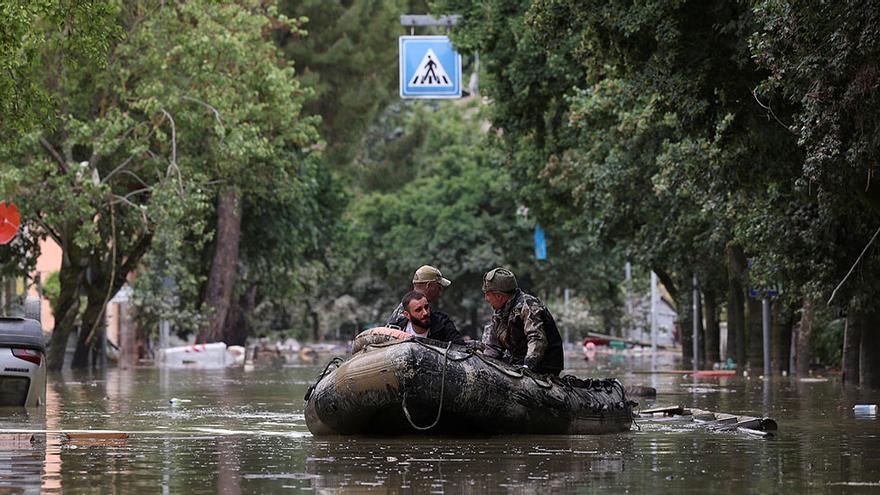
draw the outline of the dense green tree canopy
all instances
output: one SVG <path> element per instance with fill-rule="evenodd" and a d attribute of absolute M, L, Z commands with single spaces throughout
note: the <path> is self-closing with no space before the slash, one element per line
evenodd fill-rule
<path fill-rule="evenodd" d="M 62 101 L 53 98 L 52 83 L 57 74 L 56 70 L 46 70 L 50 62 L 58 69 L 74 69 L 82 64 L 94 64 L 101 66 L 105 63 L 108 51 L 120 31 L 116 22 L 119 7 L 116 1 L 94 0 L 71 2 L 60 2 L 49 0 L 8 0 L 0 4 L 0 116 L 0 140 L 14 139 L 17 133 L 27 131 L 37 126 L 51 125 Z"/>

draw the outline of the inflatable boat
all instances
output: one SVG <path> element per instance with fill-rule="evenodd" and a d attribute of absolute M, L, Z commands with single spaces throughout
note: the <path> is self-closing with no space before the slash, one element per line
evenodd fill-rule
<path fill-rule="evenodd" d="M 561 377 L 542 375 L 484 356 L 479 346 L 466 346 L 410 336 L 404 332 L 388 328 L 375 328 L 364 332 L 354 339 L 352 357 L 333 359 L 306 394 L 306 423 L 313 435 L 403 435 L 423 433 L 460 435 L 477 434 L 593 434 L 627 431 L 631 428 L 634 402 L 628 400 L 623 386 L 616 379 L 581 379 L 570 375 Z"/>

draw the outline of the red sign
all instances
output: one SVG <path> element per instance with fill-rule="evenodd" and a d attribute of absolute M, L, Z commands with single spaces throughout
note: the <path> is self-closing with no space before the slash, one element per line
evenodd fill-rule
<path fill-rule="evenodd" d="M 0 246 L 8 243 L 15 237 L 20 225 L 20 215 L 18 210 L 14 203 L 10 203 L 7 205 L 5 201 L 0 201 Z"/>

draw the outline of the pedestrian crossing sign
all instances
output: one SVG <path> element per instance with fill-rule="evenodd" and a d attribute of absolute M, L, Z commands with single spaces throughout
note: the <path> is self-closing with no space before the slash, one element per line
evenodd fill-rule
<path fill-rule="evenodd" d="M 399 44 L 400 98 L 420 98 L 425 99 L 448 98 L 461 98 L 461 57 L 453 48 L 451 42 L 447 36 L 400 36 Z"/>

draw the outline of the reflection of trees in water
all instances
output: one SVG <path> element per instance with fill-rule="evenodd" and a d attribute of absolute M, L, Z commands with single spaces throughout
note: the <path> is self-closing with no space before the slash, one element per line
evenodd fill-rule
<path fill-rule="evenodd" d="M 625 460 L 618 452 L 631 450 L 629 435 L 598 437 L 531 436 L 475 439 L 423 438 L 395 439 L 366 439 L 354 438 L 337 441 L 316 441 L 306 445 L 306 472 L 314 476 L 312 487 L 318 492 L 325 489 L 337 489 L 343 492 L 360 492 L 370 487 L 389 493 L 418 493 L 454 489 L 477 493 L 496 490 L 500 487 L 512 492 L 531 493 L 568 490 L 596 485 L 613 485 L 617 476 L 625 470 Z"/>

